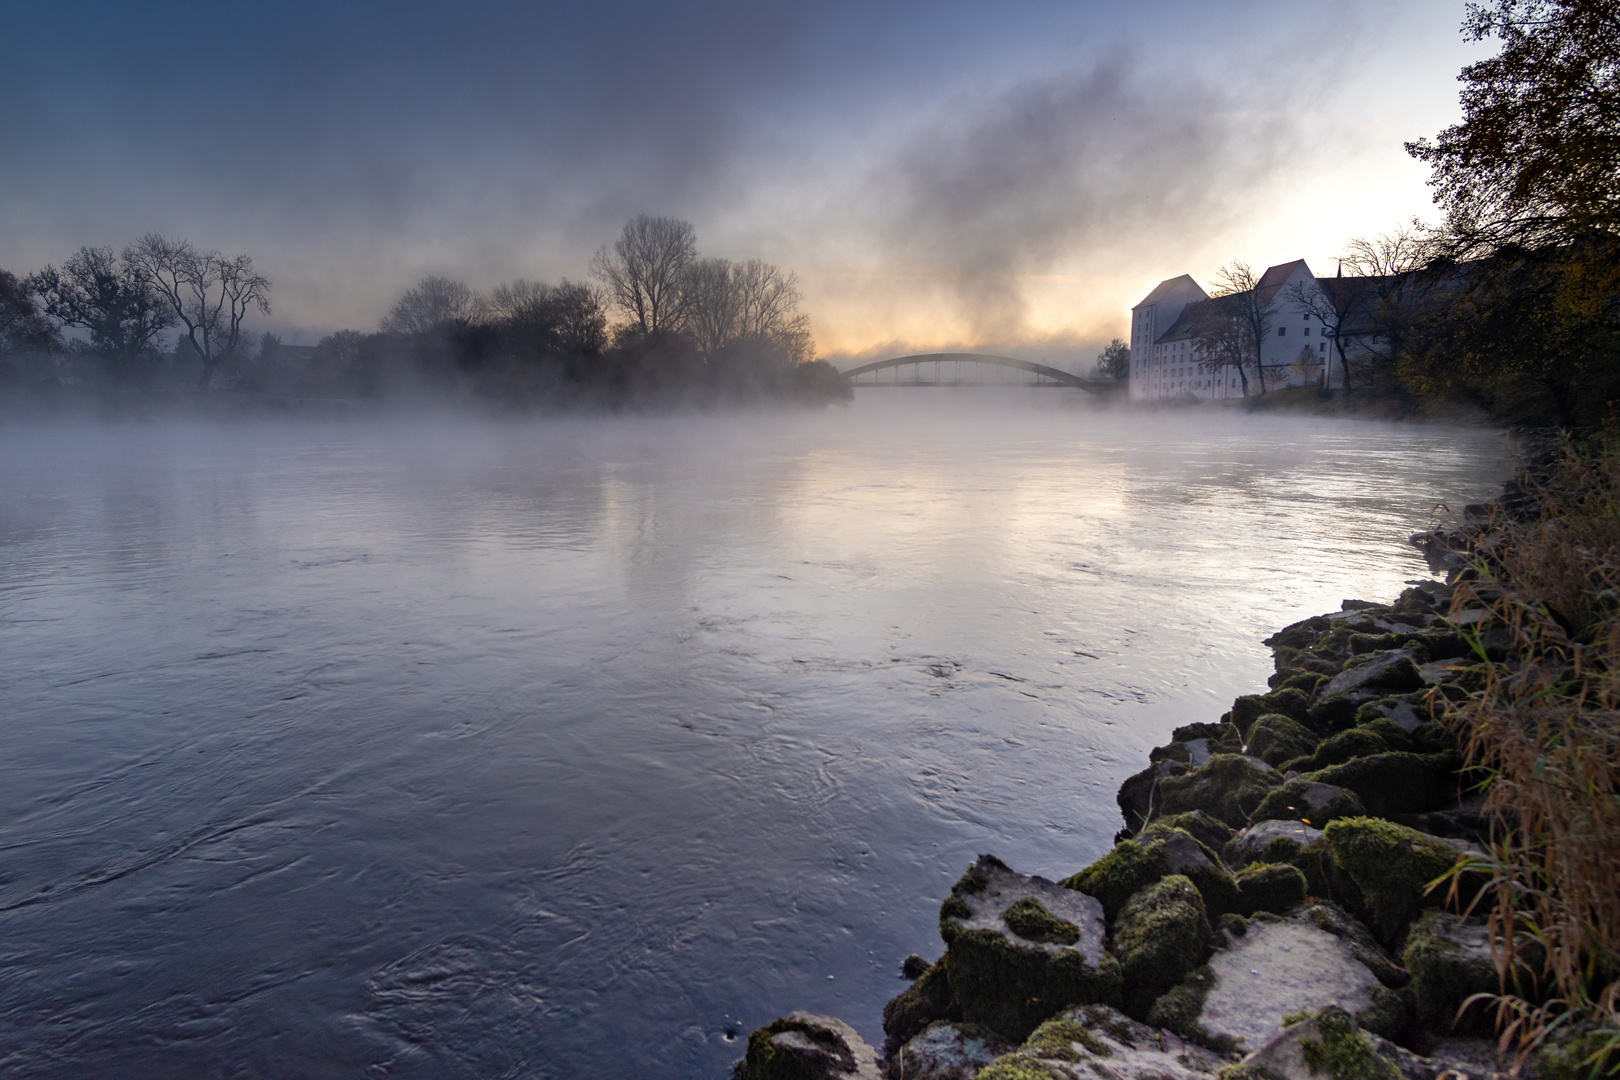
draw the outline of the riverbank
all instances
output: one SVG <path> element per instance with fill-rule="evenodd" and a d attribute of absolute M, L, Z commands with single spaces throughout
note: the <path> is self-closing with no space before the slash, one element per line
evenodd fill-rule
<path fill-rule="evenodd" d="M 1268 639 L 1276 667 L 1266 692 L 1240 696 L 1218 721 L 1181 727 L 1117 793 L 1125 825 L 1108 855 L 1060 882 L 1024 875 L 985 855 L 956 883 L 940 909 L 941 959 L 906 961 L 911 986 L 885 1007 L 882 1055 L 829 1019 L 794 1013 L 754 1033 L 736 1075 L 743 1080 L 842 1075 L 998 1080 L 1097 1075 L 1127 1078 L 1252 1077 L 1431 1080 L 1444 1074 L 1487 1077 L 1514 1064 L 1495 1055 L 1497 1030 L 1517 1018 L 1518 1064 L 1549 1078 L 1584 1075 L 1611 1033 L 1615 984 L 1613 941 L 1615 744 L 1609 662 L 1620 648 L 1609 534 L 1602 534 L 1620 479 L 1612 452 L 1543 448 L 1494 506 L 1470 507 L 1471 523 L 1413 537 L 1446 580 L 1415 582 L 1392 604 L 1347 599 L 1340 610 L 1291 624 Z M 1549 803 L 1548 764 L 1589 794 Z M 1542 752 L 1524 757 L 1526 721 L 1533 714 Z"/>

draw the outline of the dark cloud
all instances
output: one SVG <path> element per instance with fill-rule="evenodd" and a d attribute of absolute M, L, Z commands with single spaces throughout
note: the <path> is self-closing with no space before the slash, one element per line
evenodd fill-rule
<path fill-rule="evenodd" d="M 1024 331 L 1026 300 L 1019 276 L 1047 273 L 1058 262 L 1100 248 L 1117 255 L 1162 244 L 1185 246 L 1189 235 L 1210 234 L 1253 187 L 1271 177 L 1294 136 L 1290 123 L 1280 112 L 1246 108 L 1231 88 L 1148 73 L 1138 59 L 1108 60 L 1079 71 L 1025 82 L 917 137 L 875 186 L 895 191 L 882 226 L 898 259 L 940 275 L 977 338 L 1016 341 Z"/>

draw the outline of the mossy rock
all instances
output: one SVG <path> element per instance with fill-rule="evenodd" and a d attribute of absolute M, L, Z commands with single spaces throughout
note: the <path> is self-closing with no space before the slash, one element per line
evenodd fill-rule
<path fill-rule="evenodd" d="M 1428 884 L 1448 872 L 1457 862 L 1459 851 L 1435 838 L 1385 820 L 1365 817 L 1336 820 L 1325 827 L 1324 840 L 1335 867 L 1356 885 L 1375 933 L 1385 944 L 1394 944 L 1425 906 L 1438 906 L 1445 893 L 1440 888 L 1430 893 Z"/>
<path fill-rule="evenodd" d="M 1308 1076 L 1322 1080 L 1407 1080 L 1402 1071 L 1387 1054 L 1399 1053 L 1386 1043 L 1378 1046 L 1363 1032 L 1357 1018 L 1337 1006 L 1329 1006 L 1312 1015 L 1297 1019 L 1276 1038 L 1244 1060 L 1239 1066 L 1222 1072 L 1219 1080 L 1237 1080 L 1239 1072 L 1249 1076 Z"/>
<path fill-rule="evenodd" d="M 1613 1025 L 1600 1026 L 1583 1023 L 1560 1038 L 1555 1038 L 1533 1057 L 1533 1075 L 1540 1080 L 1620 1080 L 1620 1028 Z"/>
<path fill-rule="evenodd" d="M 982 1025 L 1013 1041 L 1022 1041 L 1039 1023 L 1072 1004 L 1119 1003 L 1122 977 L 1117 959 L 1106 950 L 1103 906 L 1099 902 L 1041 878 L 1017 874 L 997 861 L 982 856 L 952 891 L 956 914 L 948 916 L 942 930 L 946 937 L 950 986 L 964 1021 Z M 1074 941 L 1065 941 L 1070 930 L 1077 931 Z"/>
<path fill-rule="evenodd" d="M 1319 615 L 1291 624 L 1262 641 L 1268 647 L 1279 647 L 1302 648 L 1312 645 L 1331 629 L 1333 620 L 1331 616 Z"/>
<path fill-rule="evenodd" d="M 1455 804 L 1459 793 L 1459 761 L 1455 754 L 1416 754 L 1408 752 L 1386 752 L 1359 758 L 1307 774 L 1302 778 L 1349 789 L 1359 797 L 1369 814 L 1383 816 L 1399 813 L 1416 813 L 1437 810 Z"/>
<path fill-rule="evenodd" d="M 1321 830 L 1294 820 L 1270 820 L 1254 825 L 1235 836 L 1221 849 L 1222 861 L 1231 869 L 1240 869 L 1254 863 L 1293 863 L 1297 854 L 1321 839 Z"/>
<path fill-rule="evenodd" d="M 1347 662 L 1343 670 L 1320 689 L 1319 694 L 1328 697 L 1353 692 L 1391 694 L 1405 693 L 1421 689 L 1426 685 L 1412 650 L 1392 649 L 1385 651 L 1356 655 L 1357 663 Z"/>
<path fill-rule="evenodd" d="M 1109 923 L 1114 920 L 1132 894 L 1158 880 L 1170 872 L 1161 846 L 1128 839 L 1120 842 L 1106 854 L 1084 869 L 1060 882 L 1063 886 L 1089 895 L 1100 901 Z"/>
<path fill-rule="evenodd" d="M 1320 671 L 1300 670 L 1281 681 L 1275 689 L 1293 689 L 1298 690 L 1309 697 L 1313 695 L 1322 684 L 1328 681 L 1328 675 Z"/>
<path fill-rule="evenodd" d="M 1206 765 L 1189 773 L 1168 777 L 1159 784 L 1160 813 L 1167 815 L 1196 810 L 1202 811 L 1234 828 L 1243 827 L 1269 791 L 1283 782 L 1283 776 L 1259 760 L 1235 754 L 1217 754 Z"/>
<path fill-rule="evenodd" d="M 1318 742 L 1317 736 L 1298 722 L 1280 713 L 1260 715 L 1251 726 L 1247 734 L 1246 753 L 1261 759 L 1274 768 L 1289 760 L 1312 754 Z"/>
<path fill-rule="evenodd" d="M 1213 853 L 1221 851 L 1223 847 L 1235 834 L 1235 829 L 1201 811 L 1189 811 L 1154 820 L 1153 826 L 1164 829 L 1180 829 L 1191 835 Z"/>
<path fill-rule="evenodd" d="M 1193 971 L 1176 986 L 1157 999 L 1149 1011 L 1146 1021 L 1149 1025 L 1170 1031 L 1188 1040 L 1220 1053 L 1230 1053 L 1237 1048 L 1233 1040 L 1216 1036 L 1204 1029 L 1200 1023 L 1208 993 L 1213 989 L 1216 980 L 1213 971 L 1206 965 Z"/>
<path fill-rule="evenodd" d="M 1224 1061 L 1209 1051 L 1174 1040 L 1165 1040 L 1161 1031 L 1135 1021 L 1106 1005 L 1070 1009 L 1040 1025 L 1022 1046 L 976 1074 L 978 1080 L 1073 1080 L 1077 1077 L 1100 1077 L 1112 1080 L 1213 1080 Z M 906 1078 L 918 1074 L 905 1071 Z"/>
<path fill-rule="evenodd" d="M 1362 816 L 1366 813 L 1364 806 L 1354 793 L 1345 788 L 1296 777 L 1271 791 L 1255 810 L 1253 816 L 1256 822 L 1275 820 L 1299 820 L 1317 828 L 1323 828 L 1327 822 L 1345 817 Z"/>
<path fill-rule="evenodd" d="M 935 1022 L 917 1036 L 885 1054 L 888 1075 L 892 1077 L 923 1078 L 930 1080 L 970 1080 L 997 1059 L 1016 1050 L 1014 1044 L 982 1026 L 957 1022 Z"/>
<path fill-rule="evenodd" d="M 1310 754 L 1296 758 L 1278 766 L 1282 771 L 1313 772 L 1357 758 L 1388 752 L 1392 749 L 1379 734 L 1367 727 L 1361 726 L 1331 736 L 1321 742 Z"/>
<path fill-rule="evenodd" d="M 1284 864 L 1259 864 L 1248 867 L 1235 875 L 1238 892 L 1238 909 L 1244 916 L 1251 916 L 1258 912 L 1285 913 L 1305 900 L 1308 886 L 1304 874 L 1295 866 Z"/>
<path fill-rule="evenodd" d="M 961 1014 L 950 985 L 947 955 L 931 966 L 906 990 L 885 1004 L 882 1015 L 888 1047 L 892 1049 L 916 1036 L 934 1022 L 960 1020 Z"/>
<path fill-rule="evenodd" d="M 1212 948 L 1212 931 L 1200 892 L 1185 875 L 1170 875 L 1134 894 L 1114 924 L 1113 949 L 1120 960 L 1124 979 L 1125 1011 L 1138 1018 L 1143 1018 L 1157 998 L 1181 981 L 1192 969 L 1203 963 Z"/>
<path fill-rule="evenodd" d="M 1291 911 L 1291 917 L 1309 922 L 1341 939 L 1349 946 L 1356 959 L 1367 967 L 1386 988 L 1398 990 L 1409 985 L 1410 979 L 1408 972 L 1390 956 L 1365 927 L 1340 906 L 1328 900 L 1313 898 Z"/>
<path fill-rule="evenodd" d="M 1173 730 L 1172 737 L 1173 741 L 1188 742 L 1198 739 L 1206 739 L 1216 743 L 1226 735 L 1229 727 L 1228 723 L 1215 723 L 1201 722 L 1182 726 Z"/>
<path fill-rule="evenodd" d="M 750 1034 L 744 1058 L 735 1065 L 732 1076 L 737 1080 L 878 1080 L 880 1075 L 876 1053 L 850 1026 L 835 1018 L 797 1011 L 778 1019 Z"/>
<path fill-rule="evenodd" d="M 1351 653 L 1355 655 L 1392 650 L 1398 647 L 1402 643 L 1404 635 L 1393 633 L 1352 633 L 1348 642 Z"/>
<path fill-rule="evenodd" d="M 1189 764 L 1191 760 L 1191 754 L 1187 744 L 1181 741 L 1174 741 L 1170 743 L 1150 749 L 1149 756 L 1149 761 L 1155 764 L 1161 761 L 1175 761 Z"/>
<path fill-rule="evenodd" d="M 1472 995 L 1509 992 L 1535 1000 L 1532 971 L 1539 968 L 1543 955 L 1538 951 L 1528 959 L 1528 966 L 1515 969 L 1518 979 L 1504 988 L 1491 952 L 1490 937 L 1486 926 L 1445 911 L 1427 911 L 1410 929 L 1401 959 L 1411 976 L 1411 993 L 1419 1021 L 1431 1030 L 1466 1036 L 1489 1036 L 1495 1034 L 1494 1014 L 1485 1002 L 1463 1007 Z"/>
<path fill-rule="evenodd" d="M 1310 697 L 1297 688 L 1286 688 L 1264 695 L 1245 695 L 1235 699 L 1230 715 L 1231 722 L 1242 736 L 1246 738 L 1250 727 L 1261 716 L 1272 713 L 1279 713 L 1299 721 L 1303 721 L 1310 707 Z"/>
<path fill-rule="evenodd" d="M 1313 730 L 1324 735 L 1348 729 L 1354 726 L 1359 709 L 1371 699 L 1371 695 L 1359 693 L 1348 693 L 1327 697 L 1319 696 L 1308 711 L 1305 724 Z"/>
<path fill-rule="evenodd" d="M 1158 811 L 1161 801 L 1161 786 L 1164 780 L 1189 771 L 1189 765 L 1176 761 L 1164 760 L 1152 764 L 1146 769 L 1127 778 L 1118 789 L 1116 800 L 1128 829 L 1133 832 L 1139 831 Z"/>
<path fill-rule="evenodd" d="M 1133 894 L 1170 874 L 1180 874 L 1191 880 L 1204 898 L 1206 909 L 1217 915 L 1235 906 L 1237 895 L 1235 883 L 1215 852 L 1199 842 L 1190 834 L 1165 822 L 1156 822 L 1135 839 L 1123 841 L 1090 866 L 1062 882 L 1063 886 L 1094 897 L 1101 903 L 1108 920 L 1111 924 Z"/>

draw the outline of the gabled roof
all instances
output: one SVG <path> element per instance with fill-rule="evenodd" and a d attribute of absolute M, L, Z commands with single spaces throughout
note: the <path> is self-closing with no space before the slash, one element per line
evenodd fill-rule
<path fill-rule="evenodd" d="M 1186 305 L 1172 325 L 1154 341 L 1154 345 L 1190 339 L 1193 335 L 1193 323 L 1197 311 L 1209 301 L 1194 301 Z"/>
<path fill-rule="evenodd" d="M 1297 268 L 1304 268 L 1309 277 L 1309 270 L 1302 258 L 1291 262 L 1271 267 L 1266 270 L 1255 286 L 1256 298 L 1260 304 L 1268 304 L 1273 301 Z"/>
<path fill-rule="evenodd" d="M 1136 307 L 1152 304 L 1164 299 L 1172 293 L 1189 287 L 1201 296 L 1207 296 L 1202 288 L 1193 280 L 1189 274 L 1184 274 L 1177 277 L 1164 280 L 1149 293 Z"/>

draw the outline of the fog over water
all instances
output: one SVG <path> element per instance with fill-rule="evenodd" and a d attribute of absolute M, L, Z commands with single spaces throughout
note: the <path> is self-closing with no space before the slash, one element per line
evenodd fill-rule
<path fill-rule="evenodd" d="M 904 954 L 938 955 L 937 903 L 977 852 L 1056 878 L 1101 855 L 1120 823 L 1114 789 L 1177 724 L 1212 719 L 1271 672 L 1264 634 L 1351 597 L 1390 598 L 1425 569 L 1405 540 L 1442 500 L 1454 508 L 1490 495 L 1511 461 L 1493 431 L 1189 413 L 1105 413 L 1072 393 L 873 390 L 832 412 L 498 421 L 419 416 L 351 422 L 16 426 L 0 429 L 0 1065 L 14 1076 L 720 1077 L 749 1029 L 793 1007 L 841 1014 L 874 1042 Z"/>

